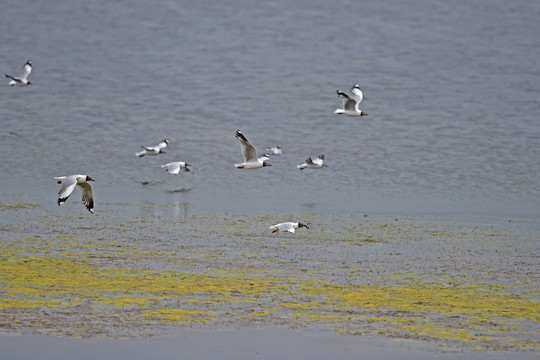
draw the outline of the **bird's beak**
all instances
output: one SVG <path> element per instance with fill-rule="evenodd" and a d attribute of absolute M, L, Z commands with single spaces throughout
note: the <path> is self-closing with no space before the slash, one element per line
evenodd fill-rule
<path fill-rule="evenodd" d="M 88 181 L 94 181 L 94 182 L 96 181 L 92 178 L 89 178 Z"/>

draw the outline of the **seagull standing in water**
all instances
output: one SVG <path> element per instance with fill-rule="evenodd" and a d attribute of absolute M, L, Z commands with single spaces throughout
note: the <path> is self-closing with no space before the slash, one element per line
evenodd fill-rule
<path fill-rule="evenodd" d="M 10 86 L 25 86 L 33 84 L 27 79 L 32 70 L 32 64 L 30 60 L 28 60 L 24 65 L 19 77 L 15 77 L 7 74 L 4 75 L 12 80 L 9 83 Z"/>
<path fill-rule="evenodd" d="M 165 139 L 157 145 L 155 146 L 145 147 L 147 146 L 140 146 L 143 150 L 134 154 L 139 157 L 142 157 L 146 155 L 152 156 L 157 155 L 164 153 L 163 148 L 167 147 L 169 140 Z"/>
<path fill-rule="evenodd" d="M 307 225 L 300 222 L 284 222 L 286 223 L 281 223 L 270 226 L 269 229 L 274 233 L 279 231 L 286 232 L 295 233 L 295 230 L 302 227 L 309 229 L 310 227 Z"/>
<path fill-rule="evenodd" d="M 297 166 L 298 169 L 302 170 L 307 168 L 318 169 L 325 167 L 328 167 L 328 165 L 324 164 L 324 160 L 325 156 L 324 154 L 320 154 L 319 157 L 313 160 L 310 156 L 306 159 L 305 163 Z"/>
<path fill-rule="evenodd" d="M 363 94 L 358 84 L 355 84 L 351 90 L 351 96 L 350 96 L 343 92 L 337 89 L 337 96 L 343 98 L 343 109 L 336 109 L 335 112 L 336 114 L 352 116 L 367 116 L 368 114 L 359 109 L 359 105 L 363 98 Z"/>
<path fill-rule="evenodd" d="M 265 154 L 259 157 L 257 157 L 255 148 L 245 137 L 238 129 L 235 134 L 236 138 L 241 142 L 242 151 L 244 159 L 244 163 L 235 164 L 234 163 L 235 167 L 242 169 L 252 169 L 261 168 L 267 166 L 272 166 L 265 161 L 270 158 Z"/>
<path fill-rule="evenodd" d="M 87 208 L 91 213 L 94 213 L 94 204 L 92 186 L 87 182 L 92 181 L 96 181 L 89 176 L 77 174 L 68 176 L 56 177 L 57 183 L 62 185 L 62 186 L 58 194 L 58 205 L 65 203 L 65 202 L 71 194 L 76 185 L 81 192 L 82 196 L 82 201 Z"/>
<path fill-rule="evenodd" d="M 172 162 L 164 165 L 161 165 L 161 168 L 165 168 L 165 172 L 166 170 L 169 174 L 173 174 L 175 175 L 179 174 L 180 170 L 182 170 L 186 172 L 192 172 L 190 171 L 192 170 L 187 167 L 192 165 L 186 162 Z"/>

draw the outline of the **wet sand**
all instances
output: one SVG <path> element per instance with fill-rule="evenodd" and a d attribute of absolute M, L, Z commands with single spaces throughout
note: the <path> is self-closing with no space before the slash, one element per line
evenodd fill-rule
<path fill-rule="evenodd" d="M 95 216 L 85 213 L 78 203 L 65 204 L 64 211 L 46 212 L 37 204 L 4 200 L 0 205 L 1 218 L 0 277 L 0 318 L 1 344 L 8 344 L 15 359 L 18 343 L 57 343 L 67 347 L 99 345 L 124 351 L 135 351 L 146 342 L 166 355 L 181 343 L 192 358 L 213 358 L 210 352 L 232 358 L 269 358 L 294 352 L 293 344 L 303 344 L 301 355 L 319 354 L 319 358 L 353 358 L 357 352 L 408 355 L 427 357 L 466 354 L 465 358 L 509 354 L 529 358 L 539 351 L 538 244 L 540 237 L 536 219 L 475 219 L 471 221 L 449 217 L 325 214 L 315 213 L 273 214 L 187 215 L 172 205 L 104 204 Z M 311 230 L 301 229 L 294 234 L 270 232 L 268 225 L 294 218 L 311 224 Z M 273 341 L 284 350 L 279 354 L 272 347 Z M 223 346 L 206 347 L 206 342 Z M 249 346 L 242 352 L 247 337 Z M 56 337 L 33 337 L 38 334 Z"/>

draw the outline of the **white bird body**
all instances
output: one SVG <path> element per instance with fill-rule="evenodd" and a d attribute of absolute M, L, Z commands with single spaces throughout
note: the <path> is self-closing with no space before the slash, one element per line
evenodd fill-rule
<path fill-rule="evenodd" d="M 309 229 L 309 226 L 304 224 L 300 222 L 283 222 L 285 223 L 280 223 L 273 225 L 272 225 L 268 228 L 274 233 L 278 231 L 286 232 L 295 233 L 295 230 L 301 227 L 305 227 L 305 228 Z"/>
<path fill-rule="evenodd" d="M 186 172 L 192 172 L 190 171 L 192 170 L 187 167 L 192 165 L 186 162 L 172 162 L 164 165 L 161 165 L 161 168 L 165 168 L 165 171 L 169 172 L 169 174 L 173 174 L 175 175 L 179 174 L 180 170 L 182 170 Z"/>
<path fill-rule="evenodd" d="M 261 168 L 267 166 L 272 166 L 265 161 L 270 158 L 265 154 L 259 157 L 257 157 L 255 148 L 245 137 L 238 129 L 235 134 L 236 138 L 241 142 L 242 151 L 244 159 L 244 163 L 235 164 L 234 163 L 235 167 L 242 169 L 254 169 Z"/>
<path fill-rule="evenodd" d="M 328 165 L 324 164 L 324 160 L 325 156 L 324 154 L 320 154 L 318 158 L 314 159 L 310 157 L 307 158 L 304 164 L 298 165 L 297 168 L 301 170 L 308 168 L 315 169 L 319 169 L 324 167 L 328 167 Z"/>
<path fill-rule="evenodd" d="M 343 109 L 336 109 L 335 112 L 337 114 L 351 116 L 367 116 L 368 114 L 359 109 L 359 105 L 363 98 L 363 93 L 357 83 L 351 89 L 351 96 L 350 96 L 343 92 L 339 90 L 337 90 L 338 97 L 343 98 Z"/>
<path fill-rule="evenodd" d="M 169 140 L 165 139 L 157 145 L 153 146 L 145 147 L 147 146 L 142 146 L 140 147 L 144 150 L 135 153 L 137 157 L 142 157 L 146 155 L 153 156 L 158 155 L 164 153 L 163 148 L 167 147 Z"/>
<path fill-rule="evenodd" d="M 91 213 L 94 213 L 93 205 L 94 205 L 92 186 L 87 182 L 92 181 L 96 181 L 90 177 L 86 175 L 77 174 L 68 176 L 56 177 L 57 183 L 62 185 L 62 186 L 58 194 L 58 205 L 65 203 L 65 202 L 71 194 L 76 185 L 81 192 L 82 196 L 82 201 L 87 208 Z"/>
<path fill-rule="evenodd" d="M 33 84 L 27 79 L 32 70 L 32 65 L 30 60 L 28 60 L 23 67 L 22 71 L 18 77 L 10 76 L 12 75 L 5 74 L 6 77 L 12 79 L 9 83 L 10 86 L 25 86 Z"/>
<path fill-rule="evenodd" d="M 278 155 L 282 154 L 282 150 L 281 145 L 277 144 L 279 145 L 277 145 L 273 147 L 267 147 L 266 152 L 271 155 Z"/>

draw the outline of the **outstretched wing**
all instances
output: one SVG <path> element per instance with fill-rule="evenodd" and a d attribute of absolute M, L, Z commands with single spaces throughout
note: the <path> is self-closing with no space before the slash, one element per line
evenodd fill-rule
<path fill-rule="evenodd" d="M 291 223 L 281 223 L 279 227 L 281 231 L 287 232 L 294 233 L 295 231 L 294 225 Z"/>
<path fill-rule="evenodd" d="M 235 134 L 236 138 L 241 142 L 242 151 L 245 162 L 258 162 L 257 158 L 256 151 L 255 147 L 250 143 L 240 131 L 241 130 L 237 130 Z"/>
<path fill-rule="evenodd" d="M 64 203 L 69 197 L 73 191 L 75 187 L 77 181 L 75 177 L 68 176 L 70 177 L 64 177 L 56 178 L 58 181 L 62 186 L 58 194 L 58 202 L 57 200 L 58 205 L 60 205 Z"/>
<path fill-rule="evenodd" d="M 355 84 L 351 89 L 351 93 L 357 104 L 359 104 L 363 99 L 363 94 L 358 84 Z"/>
<path fill-rule="evenodd" d="M 19 77 L 21 80 L 25 80 L 31 72 L 32 70 L 31 60 L 28 60 L 23 67 L 23 68 L 19 76 Z"/>
<path fill-rule="evenodd" d="M 355 111 L 357 102 L 356 101 L 356 100 L 345 93 L 341 91 L 338 90 L 337 92 L 338 96 L 339 97 L 343 98 L 343 109 L 347 111 L 347 110 L 351 111 Z"/>
<path fill-rule="evenodd" d="M 159 149 L 167 147 L 168 145 L 169 140 L 167 139 L 165 139 L 157 145 L 156 144 L 155 148 Z"/>
<path fill-rule="evenodd" d="M 88 210 L 92 213 L 94 213 L 93 207 L 94 207 L 93 193 L 91 185 L 88 183 L 84 183 L 80 184 L 76 184 L 81 192 L 82 196 L 82 201 Z"/>
<path fill-rule="evenodd" d="M 181 163 L 179 162 L 175 162 L 174 163 L 170 163 L 160 166 L 167 169 L 165 170 L 171 174 L 179 174 L 181 166 L 180 167 Z"/>

